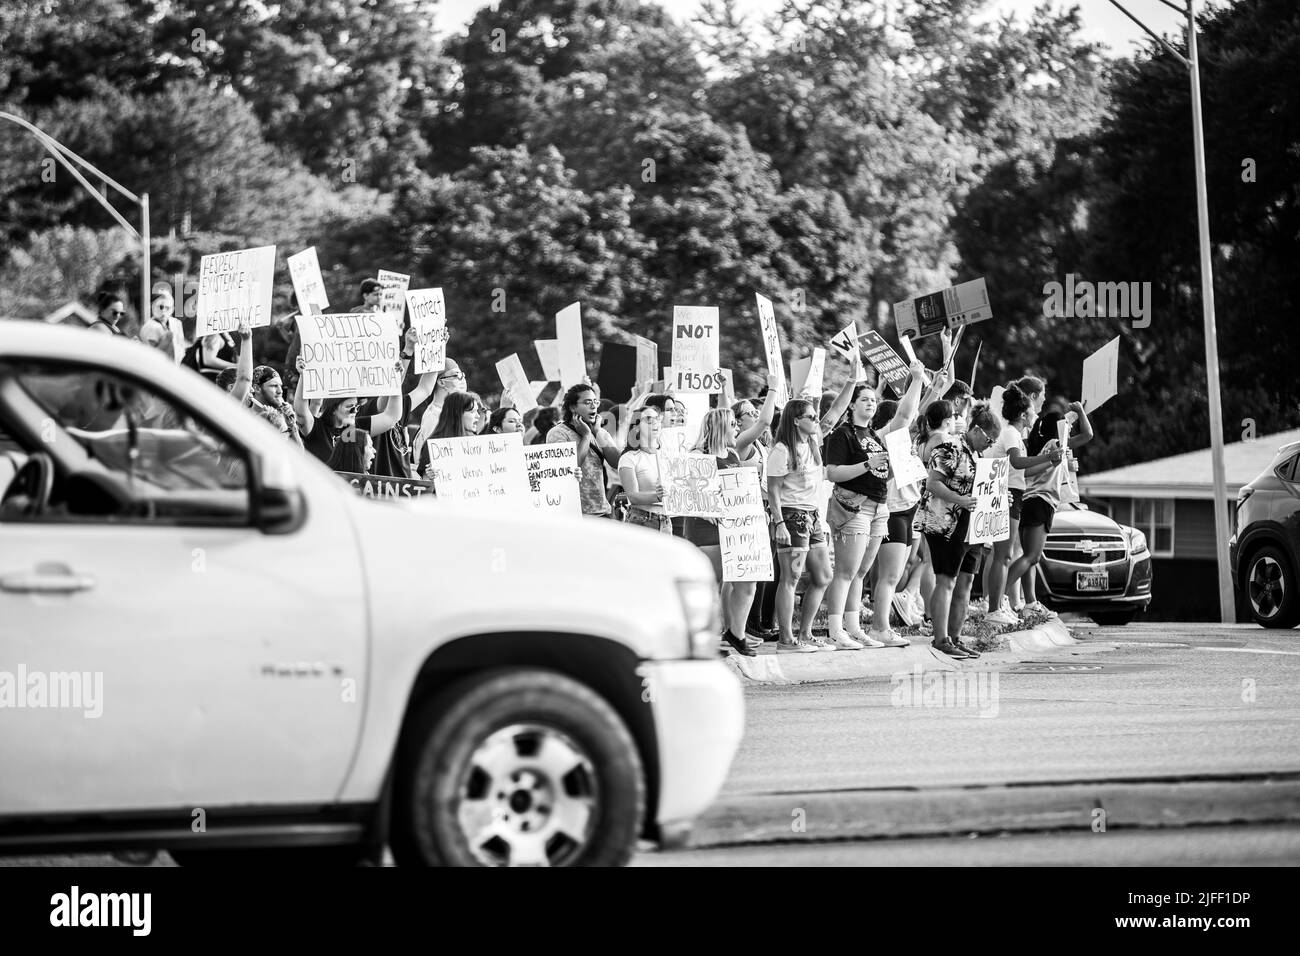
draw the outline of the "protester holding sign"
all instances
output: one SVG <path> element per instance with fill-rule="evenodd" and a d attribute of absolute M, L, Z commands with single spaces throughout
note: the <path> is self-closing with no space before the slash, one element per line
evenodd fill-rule
<path fill-rule="evenodd" d="M 668 534 L 672 534 L 672 526 L 663 506 L 664 491 L 659 464 L 661 417 L 659 409 L 647 406 L 632 414 L 639 416 L 636 425 L 629 433 L 629 446 L 619 458 L 618 469 L 621 485 L 629 503 L 629 509 L 624 520 L 628 523 Z"/>
<path fill-rule="evenodd" d="M 572 441 L 576 444 L 579 466 L 583 472 L 580 487 L 583 514 L 589 516 L 608 516 L 612 510 L 606 496 L 605 479 L 605 465 L 618 466 L 619 450 L 612 437 L 599 423 L 599 400 L 593 387 L 588 384 L 578 384 L 570 387 L 563 398 L 563 420 L 549 431 L 546 437 L 547 443 Z"/>
<path fill-rule="evenodd" d="M 352 474 L 368 475 L 375 458 L 375 444 L 369 433 L 358 429 L 355 441 L 339 441 L 335 443 L 329 459 L 326 463 L 328 467 L 337 472 Z"/>
<path fill-rule="evenodd" d="M 999 419 L 982 403 L 971 410 L 969 428 L 962 434 L 953 434 L 954 420 L 951 403 L 941 401 L 932 404 L 926 414 L 930 428 L 950 436 L 938 443 L 926 458 L 929 472 L 918 513 L 917 525 L 924 534 L 936 578 L 930 604 L 934 649 L 959 659 L 979 657 L 979 653 L 961 643 L 960 634 L 965 621 L 970 587 L 978 565 L 978 551 L 972 551 L 966 541 L 970 517 L 977 500 L 971 495 L 975 476 L 975 457 L 993 443 Z"/>
<path fill-rule="evenodd" d="M 482 434 L 506 434 L 523 431 L 523 423 L 518 409 L 507 406 L 499 408 L 491 414 L 486 425 L 483 430 Z"/>
<path fill-rule="evenodd" d="M 441 408 L 441 413 L 430 439 L 460 438 L 479 435 L 487 411 L 486 407 L 476 392 L 463 391 L 448 394 Z M 418 473 L 426 480 L 434 480 L 434 471 L 431 464 L 427 441 L 421 446 Z"/>

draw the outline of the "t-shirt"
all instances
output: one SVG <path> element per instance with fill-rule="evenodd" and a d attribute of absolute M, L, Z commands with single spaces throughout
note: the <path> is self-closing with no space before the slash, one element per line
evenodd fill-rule
<path fill-rule="evenodd" d="M 975 454 L 963 435 L 939 443 L 930 453 L 928 461 L 928 470 L 937 471 L 949 489 L 959 495 L 969 496 L 974 483 L 975 473 Z M 966 509 L 942 499 L 927 489 L 923 492 L 916 519 L 916 527 L 923 532 L 939 535 L 951 539 Z"/>
<path fill-rule="evenodd" d="M 1062 477 L 1062 467 L 1068 467 L 1068 460 L 1063 458 L 1061 464 L 1048 468 L 1041 472 L 1026 479 L 1024 498 L 1036 497 L 1046 500 L 1054 509 L 1060 506 L 1061 500 L 1059 485 Z M 1056 446 L 1054 439 L 1044 449 L 1044 454 L 1049 450 L 1048 446 Z"/>
<path fill-rule="evenodd" d="M 856 465 L 866 462 L 871 454 L 887 452 L 883 442 L 871 428 L 859 428 L 850 421 L 845 421 L 826 438 L 824 462 L 826 466 Z M 836 482 L 837 486 L 867 497 L 874 502 L 885 503 L 888 497 L 889 466 L 887 462 L 882 466 L 871 470 L 864 474 L 843 482 Z"/>
<path fill-rule="evenodd" d="M 303 448 L 324 463 L 329 462 L 337 436 L 330 433 L 323 421 L 317 419 L 309 435 L 303 438 Z"/>
<path fill-rule="evenodd" d="M 635 449 L 624 452 L 618 463 L 619 470 L 626 468 L 632 469 L 636 478 L 638 492 L 645 492 L 661 486 L 661 479 L 658 456 L 650 452 Z M 664 514 L 664 509 L 662 505 L 645 504 L 633 506 L 655 514 Z"/>
<path fill-rule="evenodd" d="M 401 397 L 402 411 L 395 426 L 378 436 L 374 436 L 375 456 L 370 473 L 379 476 L 409 479 L 413 477 L 410 464 L 411 452 L 408 433 L 403 423 L 410 410 L 410 396 L 404 393 Z M 380 399 L 371 398 L 363 400 L 362 409 L 365 413 L 356 416 L 356 427 L 358 431 L 370 431 L 374 417 L 378 414 Z"/>
<path fill-rule="evenodd" d="M 1014 426 L 1004 425 L 996 441 L 982 452 L 984 458 L 995 458 L 1008 456 L 1012 449 L 1018 449 L 1021 456 L 1026 456 L 1023 436 Z M 1009 488 L 1025 490 L 1026 484 L 1024 469 L 1017 469 L 1009 465 Z"/>
<path fill-rule="evenodd" d="M 579 483 L 581 507 L 584 515 L 608 515 L 612 510 L 606 496 L 604 459 L 599 446 L 602 439 L 609 445 L 614 441 L 607 431 L 597 425 L 592 434 L 587 453 L 578 463 L 582 476 Z M 575 430 L 563 423 L 558 423 L 547 433 L 546 443 L 571 442 L 580 443 L 581 438 Z"/>
<path fill-rule="evenodd" d="M 783 479 L 780 486 L 780 507 L 813 511 L 817 510 L 822 474 L 822 466 L 814 460 L 811 452 L 806 446 L 800 450 L 800 464 L 796 468 L 792 462 L 789 448 L 783 443 L 777 442 L 768 453 L 764 481 L 779 477 Z"/>

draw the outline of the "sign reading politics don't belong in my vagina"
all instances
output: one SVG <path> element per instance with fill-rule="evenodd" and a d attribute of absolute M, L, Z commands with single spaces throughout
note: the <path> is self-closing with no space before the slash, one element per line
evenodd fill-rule
<path fill-rule="evenodd" d="M 401 392 L 402 376 L 400 365 L 400 319 L 387 313 L 342 313 L 300 316 L 298 320 L 301 340 L 301 354 L 304 362 L 303 375 L 304 396 L 310 399 L 349 396 L 365 397 L 395 395 Z"/>

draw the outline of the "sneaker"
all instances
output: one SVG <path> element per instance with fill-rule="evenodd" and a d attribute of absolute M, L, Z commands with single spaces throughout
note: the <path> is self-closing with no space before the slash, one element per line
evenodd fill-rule
<path fill-rule="evenodd" d="M 772 628 L 766 628 L 747 626 L 746 631 L 747 637 L 755 638 L 761 641 L 774 641 L 779 639 L 779 629 L 774 627 Z"/>
<path fill-rule="evenodd" d="M 964 659 L 968 659 L 970 655 L 959 647 L 951 642 L 941 642 L 935 641 L 930 644 L 935 650 L 948 656 L 959 660 Z"/>
<path fill-rule="evenodd" d="M 755 650 L 761 648 L 764 642 L 762 638 L 754 637 L 747 635 L 746 634 L 745 641 L 748 647 Z"/>
<path fill-rule="evenodd" d="M 909 646 L 911 642 L 891 629 L 882 635 L 878 635 L 879 640 L 887 647 L 902 647 Z"/>
<path fill-rule="evenodd" d="M 813 637 L 801 639 L 803 643 L 809 644 L 819 651 L 828 651 L 832 652 L 837 649 L 835 645 L 825 638 L 813 636 Z"/>
<path fill-rule="evenodd" d="M 753 657 L 757 656 L 756 651 L 750 647 L 743 639 L 737 638 L 727 631 L 723 636 L 723 640 L 733 651 L 742 656 L 749 657 Z"/>
<path fill-rule="evenodd" d="M 914 611 L 914 606 L 909 596 L 896 592 L 893 597 L 891 603 L 894 611 L 902 622 L 906 625 L 915 625 L 917 622 Z"/>
<path fill-rule="evenodd" d="M 1040 602 L 1036 601 L 1032 603 L 1025 605 L 1024 612 L 1042 615 L 1049 619 L 1054 619 L 1059 616 Z"/>
<path fill-rule="evenodd" d="M 843 632 L 828 641 L 837 649 L 854 650 L 859 650 L 863 649 L 864 645 L 853 638 L 847 632 Z"/>
<path fill-rule="evenodd" d="M 1013 625 L 1019 623 L 1019 618 L 1011 612 L 1009 608 L 1000 607 L 997 611 L 991 613 L 985 616 L 984 621 L 988 623 L 992 623 L 1000 625 Z"/>
<path fill-rule="evenodd" d="M 915 623 L 920 623 L 928 617 L 928 612 L 926 607 L 926 603 L 919 591 L 912 594 L 912 604 Z"/>
<path fill-rule="evenodd" d="M 879 648 L 887 646 L 886 642 L 880 639 L 880 633 L 872 629 L 855 638 L 868 648 Z"/>
<path fill-rule="evenodd" d="M 965 654 L 967 658 L 973 659 L 977 659 L 981 656 L 980 653 L 958 639 L 954 638 L 951 642 L 956 648 Z"/>
<path fill-rule="evenodd" d="M 818 649 L 812 645 L 796 641 L 788 643 L 783 641 L 777 641 L 776 646 L 777 652 L 802 653 L 815 653 Z"/>

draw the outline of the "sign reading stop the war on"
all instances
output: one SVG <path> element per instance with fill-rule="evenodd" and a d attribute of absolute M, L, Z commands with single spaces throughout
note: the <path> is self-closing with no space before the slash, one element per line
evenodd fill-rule
<path fill-rule="evenodd" d="M 196 336 L 236 330 L 242 323 L 252 328 L 270 325 L 276 248 L 272 245 L 202 256 L 200 264 L 199 285 L 196 306 Z"/>
<path fill-rule="evenodd" d="M 897 333 L 900 338 L 904 336 L 922 337 L 942 331 L 991 319 L 992 315 L 985 280 L 981 278 L 894 304 L 894 311 Z"/>
<path fill-rule="evenodd" d="M 299 310 L 305 312 L 308 304 L 315 307 L 312 311 L 321 311 L 329 307 L 329 303 L 320 270 L 316 249 L 312 246 L 288 258 L 287 262 Z"/>
<path fill-rule="evenodd" d="M 772 581 L 774 577 L 773 561 L 766 515 L 761 495 L 758 470 L 754 468 L 719 469 L 716 479 L 722 516 L 718 521 L 719 534 L 725 582 Z"/>
<path fill-rule="evenodd" d="M 756 294 L 758 316 L 761 330 L 768 373 L 777 377 L 777 404 L 779 408 L 787 402 L 788 396 L 784 362 L 780 345 L 778 329 L 771 301 L 760 294 Z"/>
<path fill-rule="evenodd" d="M 448 340 L 444 297 L 441 287 L 432 289 L 408 290 L 405 295 L 411 326 L 415 331 L 415 373 L 422 374 L 432 371 L 442 371 L 446 366 L 446 345 Z"/>
<path fill-rule="evenodd" d="M 1010 534 L 1009 499 L 1009 458 L 1004 456 L 995 458 L 975 458 L 976 472 L 971 494 L 976 500 L 976 507 L 971 513 L 966 542 L 972 544 L 988 544 L 1008 538 Z"/>
<path fill-rule="evenodd" d="M 403 376 L 400 360 L 400 325 L 398 319 L 387 313 L 359 313 L 301 315 L 298 320 L 304 366 L 303 375 L 304 396 L 309 399 L 348 396 L 368 397 L 400 394 Z"/>
<path fill-rule="evenodd" d="M 673 317 L 673 332 L 671 365 L 674 369 L 714 374 L 720 368 L 719 311 L 716 307 L 697 307 L 675 306 Z"/>

